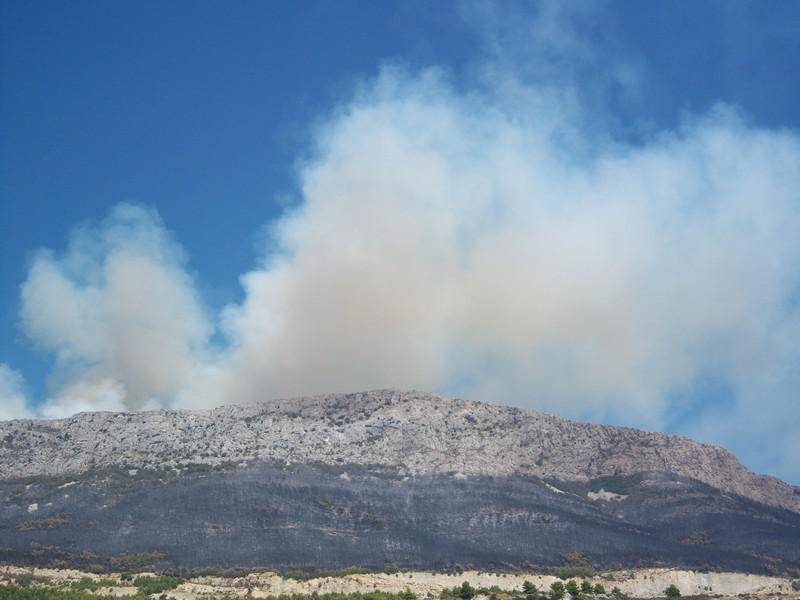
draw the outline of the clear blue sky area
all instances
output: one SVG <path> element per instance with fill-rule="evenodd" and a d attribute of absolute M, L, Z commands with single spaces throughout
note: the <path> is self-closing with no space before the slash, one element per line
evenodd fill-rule
<path fill-rule="evenodd" d="M 237 277 L 254 266 L 254 245 L 263 225 L 280 215 L 286 203 L 297 200 L 296 163 L 306 154 L 312 127 L 353 94 L 353 88 L 391 62 L 414 70 L 432 65 L 444 69 L 457 84 L 468 85 L 475 65 L 486 51 L 487 41 L 475 19 L 480 4 L 448 2 L 331 1 L 51 2 L 6 0 L 0 4 L 0 361 L 22 372 L 34 403 L 44 397 L 53 356 L 32 347 L 19 328 L 19 291 L 34 252 L 43 247 L 62 251 L 75 224 L 101 219 L 120 201 L 153 205 L 185 249 L 207 305 L 217 308 L 243 297 Z M 735 105 L 757 126 L 800 130 L 800 3 L 793 1 L 753 2 L 653 2 L 623 1 L 604 3 L 574 23 L 575 31 L 600 56 L 629 59 L 641 68 L 642 80 L 636 101 L 609 94 L 607 101 L 620 138 L 636 138 L 631 123 L 647 123 L 650 129 L 672 128 L 688 113 L 703 113 L 720 101 Z M 725 385 L 707 385 L 702 390 L 706 402 L 725 401 Z M 496 3 L 523 14 L 536 15 L 542 4 Z"/>

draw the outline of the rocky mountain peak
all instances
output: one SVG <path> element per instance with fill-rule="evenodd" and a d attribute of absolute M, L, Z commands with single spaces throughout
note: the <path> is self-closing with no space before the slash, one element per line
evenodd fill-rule
<path fill-rule="evenodd" d="M 751 473 L 727 450 L 679 436 L 572 421 L 547 414 L 481 402 L 467 401 L 414 391 L 376 390 L 367 392 L 275 400 L 249 405 L 222 407 L 206 411 L 165 410 L 136 413 L 81 413 L 62 420 L 20 420 L 0 422 L 0 479 L 76 474 L 104 468 L 155 469 L 261 461 L 283 464 L 308 463 L 338 466 L 357 465 L 385 469 L 401 477 L 422 475 L 493 476 L 518 475 L 566 481 L 584 481 L 599 477 L 658 471 L 674 473 L 765 504 L 800 512 L 800 492 L 777 478 Z"/>

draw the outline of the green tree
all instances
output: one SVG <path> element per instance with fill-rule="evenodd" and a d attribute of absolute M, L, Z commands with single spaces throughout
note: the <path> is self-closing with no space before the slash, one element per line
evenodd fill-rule
<path fill-rule="evenodd" d="M 565 587 L 566 590 L 570 595 L 573 599 L 578 598 L 579 594 L 580 594 L 580 590 L 575 580 L 569 580 Z"/>
<path fill-rule="evenodd" d="M 593 586 L 592 585 L 589 581 L 583 580 L 580 587 L 581 591 L 585 594 L 592 594 L 594 590 Z"/>
<path fill-rule="evenodd" d="M 614 599 L 615 600 L 624 600 L 627 596 L 621 591 L 619 587 L 615 586 L 612 590 L 611 594 Z"/>
<path fill-rule="evenodd" d="M 672 584 L 664 590 L 665 596 L 671 600 L 674 600 L 681 597 L 681 593 L 679 589 L 673 584 Z"/>
<path fill-rule="evenodd" d="M 561 581 L 557 581 L 550 585 L 551 591 L 551 598 L 554 600 L 560 600 L 564 598 L 565 593 L 565 589 L 564 585 Z"/>
<path fill-rule="evenodd" d="M 475 589 L 465 580 L 459 588 L 459 597 L 463 600 L 471 600 L 476 594 Z"/>
<path fill-rule="evenodd" d="M 599 595 L 605 595 L 606 591 L 603 585 L 599 583 L 598 583 L 594 585 L 594 594 Z"/>
<path fill-rule="evenodd" d="M 538 596 L 539 592 L 537 586 L 529 581 L 525 580 L 523 583 L 522 590 L 526 597 L 526 600 L 536 600 Z"/>

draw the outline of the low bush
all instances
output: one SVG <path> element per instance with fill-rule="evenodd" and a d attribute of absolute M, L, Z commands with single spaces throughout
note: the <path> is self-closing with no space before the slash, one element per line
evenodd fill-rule
<path fill-rule="evenodd" d="M 117 585 L 116 581 L 109 579 L 103 579 L 95 580 L 88 577 L 83 577 L 78 581 L 71 584 L 70 588 L 74 591 L 95 591 L 103 588 L 112 587 Z"/>
<path fill-rule="evenodd" d="M 664 590 L 666 597 L 671 600 L 675 600 L 681 597 L 681 593 L 679 589 L 673 584 L 672 584 Z"/>
<path fill-rule="evenodd" d="M 365 568 L 354 566 L 338 569 L 325 569 L 313 571 L 305 571 L 297 569 L 290 569 L 283 572 L 282 575 L 284 578 L 302 581 L 323 577 L 339 577 L 348 575 L 363 574 L 368 574 L 373 571 Z M 389 574 L 398 573 L 399 569 L 388 568 L 385 572 Z"/>
<path fill-rule="evenodd" d="M 174 588 L 181 584 L 183 580 L 179 578 L 170 576 L 139 576 L 134 581 L 135 587 L 141 592 L 147 595 L 157 593 L 161 593 Z"/>
<path fill-rule="evenodd" d="M 68 591 L 43 588 L 21 587 L 15 586 L 0 586 L 0 600 L 120 600 L 114 596 L 102 595 L 96 595 L 86 591 L 80 591 L 70 590 Z"/>
<path fill-rule="evenodd" d="M 11 578 L 17 586 L 22 587 L 26 587 L 30 586 L 35 583 L 47 583 L 51 580 L 47 577 L 34 575 L 31 573 L 19 573 L 21 574 L 11 575 Z"/>
<path fill-rule="evenodd" d="M 566 580 L 573 578 L 584 578 L 593 577 L 595 573 L 594 569 L 587 565 L 573 565 L 559 568 L 557 571 L 556 575 L 559 579 Z"/>

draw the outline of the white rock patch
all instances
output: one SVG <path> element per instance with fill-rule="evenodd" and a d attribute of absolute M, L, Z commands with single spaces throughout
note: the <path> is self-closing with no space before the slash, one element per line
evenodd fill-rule
<path fill-rule="evenodd" d="M 611 501 L 615 501 L 619 502 L 627 498 L 629 496 L 619 494 L 604 490 L 602 487 L 598 492 L 589 491 L 587 494 L 587 497 L 592 500 Z"/>
<path fill-rule="evenodd" d="M 553 486 L 547 483 L 545 483 L 545 486 L 550 490 L 556 493 L 561 494 L 565 493 L 564 491 Z"/>

